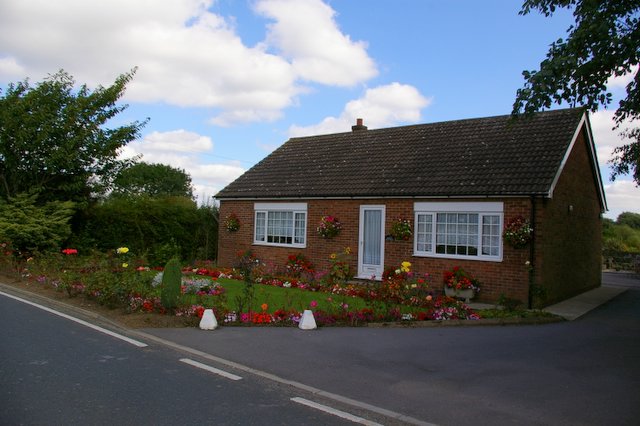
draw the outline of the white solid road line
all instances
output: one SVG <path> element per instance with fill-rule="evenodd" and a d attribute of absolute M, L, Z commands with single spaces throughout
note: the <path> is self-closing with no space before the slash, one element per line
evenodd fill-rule
<path fill-rule="evenodd" d="M 231 380 L 241 380 L 242 377 L 227 372 L 193 360 L 187 358 L 183 358 L 179 361 L 210 372 L 221 376 Z"/>
<path fill-rule="evenodd" d="M 290 400 L 301 404 L 324 412 L 329 414 L 334 415 L 352 422 L 361 424 L 369 426 L 382 426 L 381 424 L 367 420 L 363 418 L 353 415 L 349 413 L 338 410 L 303 398 L 295 397 Z"/>
<path fill-rule="evenodd" d="M 21 302 L 38 308 L 85 326 L 100 332 L 124 341 L 138 347 L 147 347 L 147 344 L 130 338 L 101 327 L 95 325 L 88 322 L 63 313 L 47 307 L 0 291 L 0 294 Z"/>

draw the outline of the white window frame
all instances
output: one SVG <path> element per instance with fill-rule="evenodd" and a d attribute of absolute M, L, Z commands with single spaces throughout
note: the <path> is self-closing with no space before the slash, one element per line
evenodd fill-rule
<path fill-rule="evenodd" d="M 301 248 L 306 248 L 307 216 L 307 203 L 254 203 L 254 244 L 259 245 Z M 272 220 L 281 213 L 292 213 L 292 226 L 285 229 L 286 235 L 291 237 L 292 243 L 268 242 L 269 236 L 268 234 L 270 215 Z M 302 220 L 302 227 L 299 226 Z"/>
<path fill-rule="evenodd" d="M 414 207 L 414 256 L 421 257 L 429 257 L 486 261 L 501 262 L 503 257 L 503 247 L 502 234 L 504 215 L 504 203 L 500 202 L 415 202 Z M 468 255 L 436 253 L 437 216 L 439 213 L 464 214 L 478 214 L 478 232 L 477 236 L 478 246 L 478 255 Z M 498 224 L 498 254 L 494 256 L 482 254 L 483 250 L 483 217 L 499 217 Z M 418 250 L 418 219 L 419 215 L 431 215 L 431 231 L 430 250 Z"/>

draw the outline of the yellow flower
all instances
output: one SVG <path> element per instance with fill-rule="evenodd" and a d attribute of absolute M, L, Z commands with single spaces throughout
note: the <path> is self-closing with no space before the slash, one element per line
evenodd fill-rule
<path fill-rule="evenodd" d="M 117 253 L 120 254 L 124 254 L 128 253 L 129 249 L 126 247 L 121 247 L 117 249 Z"/>
<path fill-rule="evenodd" d="M 337 256 L 335 253 L 333 253 L 330 255 L 330 259 L 335 260 Z"/>
<path fill-rule="evenodd" d="M 400 268 L 402 272 L 410 272 L 411 263 L 407 261 L 405 261 L 401 263 L 401 268 Z"/>
<path fill-rule="evenodd" d="M 125 268 L 129 267 L 128 266 L 128 263 L 122 263 L 122 267 Z"/>
<path fill-rule="evenodd" d="M 350 247 L 346 247 L 344 251 L 344 253 L 348 255 L 349 254 L 351 253 L 351 249 Z"/>

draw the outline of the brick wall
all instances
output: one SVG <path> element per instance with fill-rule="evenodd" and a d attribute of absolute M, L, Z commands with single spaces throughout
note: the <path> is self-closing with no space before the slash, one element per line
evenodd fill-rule
<path fill-rule="evenodd" d="M 253 237 L 253 201 L 241 201 L 221 200 L 220 215 L 222 221 L 229 213 L 234 213 L 239 217 L 241 224 L 240 230 L 236 232 L 228 232 L 221 226 L 218 251 L 219 265 L 224 266 L 233 266 L 236 262 L 238 252 L 251 249 L 261 261 L 278 265 L 284 265 L 289 254 L 302 253 L 313 262 L 317 270 L 327 270 L 330 264 L 328 259 L 332 253 L 342 252 L 347 246 L 352 250 L 351 263 L 353 270 L 357 272 L 359 222 L 360 206 L 370 204 L 385 205 L 386 215 L 385 234 L 389 234 L 394 220 L 398 217 L 410 218 L 413 223 L 413 210 L 415 199 L 374 199 L 370 200 L 298 200 L 307 202 L 307 248 L 303 249 L 275 247 L 252 245 Z M 502 262 L 444 259 L 413 256 L 413 241 L 385 241 L 385 266 L 397 266 L 403 261 L 412 262 L 414 271 L 431 274 L 434 290 L 441 291 L 443 271 L 459 265 L 482 282 L 482 289 L 477 300 L 494 301 L 503 294 L 526 303 L 528 295 L 528 267 L 525 263 L 529 260 L 529 250 L 504 246 Z M 332 215 L 337 217 L 343 225 L 340 235 L 331 239 L 325 239 L 316 234 L 316 229 L 323 215 Z M 519 215 L 529 218 L 530 202 L 528 198 L 512 198 L 504 200 L 504 221 Z M 466 199 L 463 201 L 487 201 Z"/>
<path fill-rule="evenodd" d="M 546 304 L 554 303 L 601 285 L 601 209 L 586 140 L 581 132 L 577 140 L 557 184 L 551 199 L 544 199 L 539 217 L 540 222 L 536 230 L 537 271 L 538 271 L 536 282 L 544 288 L 547 294 Z"/>

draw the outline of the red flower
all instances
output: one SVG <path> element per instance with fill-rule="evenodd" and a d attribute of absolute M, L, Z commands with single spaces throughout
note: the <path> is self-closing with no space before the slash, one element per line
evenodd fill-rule
<path fill-rule="evenodd" d="M 153 302 L 149 300 L 146 300 L 143 302 L 142 309 L 147 312 L 151 312 L 154 310 L 154 306 Z"/>
<path fill-rule="evenodd" d="M 78 254 L 78 251 L 76 249 L 68 248 L 63 250 L 62 249 L 62 253 L 66 254 L 64 255 L 69 255 Z"/>

